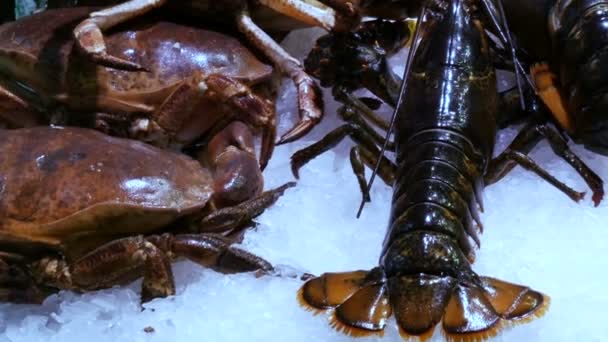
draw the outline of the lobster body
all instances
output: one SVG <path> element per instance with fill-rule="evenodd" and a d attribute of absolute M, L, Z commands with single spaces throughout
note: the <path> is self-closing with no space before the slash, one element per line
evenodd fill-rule
<path fill-rule="evenodd" d="M 467 237 L 476 238 L 471 217 L 477 217 L 476 199 L 483 186 L 482 176 L 493 149 L 496 132 L 496 113 L 499 108 L 494 68 L 490 60 L 487 41 L 481 25 L 476 24 L 467 1 L 452 1 L 443 12 L 430 8 L 436 14 L 431 16 L 429 27 L 414 59 L 403 104 L 398 112 L 395 135 L 397 169 L 389 228 L 382 259 L 382 264 L 388 277 L 423 271 L 430 275 L 448 274 L 457 279 L 471 271 L 466 256 L 472 259 L 472 250 Z M 435 247 L 446 251 L 441 262 L 436 259 Z M 404 258 L 400 256 L 418 252 L 427 254 Z M 436 246 L 425 250 L 419 248 L 429 243 Z M 437 0 L 437 6 L 445 3 Z"/>

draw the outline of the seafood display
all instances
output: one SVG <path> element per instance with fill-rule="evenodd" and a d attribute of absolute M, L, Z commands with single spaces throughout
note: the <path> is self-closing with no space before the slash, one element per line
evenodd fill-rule
<path fill-rule="evenodd" d="M 560 208 L 565 213 L 586 196 L 555 178 L 568 178 L 545 158 L 537 164 L 537 151 L 550 149 L 579 174 L 592 192 L 592 202 L 602 213 L 603 181 L 592 169 L 605 164 L 601 158 L 567 143 L 568 136 L 602 154 L 601 69 L 603 38 L 593 33 L 602 30 L 604 3 L 538 1 L 524 5 L 490 0 L 368 1 L 346 0 L 192 1 L 48 0 L 50 9 L 0 26 L 0 216 L 0 341 L 40 339 L 38 331 L 52 340 L 97 331 L 120 341 L 138 334 L 152 338 L 235 340 L 270 340 L 263 322 L 278 326 L 288 340 L 343 339 L 292 301 L 297 287 L 299 305 L 316 312 L 328 311 L 329 327 L 355 337 L 367 336 L 371 340 L 428 340 L 473 341 L 490 339 L 515 324 L 535 321 L 534 336 L 556 336 L 551 331 L 535 332 L 542 316 L 556 292 L 552 283 L 511 273 L 522 264 L 523 274 L 556 267 L 516 258 L 520 252 L 555 248 L 520 222 L 506 228 L 490 218 L 499 201 L 495 192 L 488 203 L 485 187 L 505 178 L 513 189 L 497 193 L 533 193 L 529 188 L 513 186 L 513 175 L 507 176 L 519 164 L 574 200 Z M 485 224 L 489 231 L 504 230 L 522 240 L 500 268 L 472 266 Z M 321 27 L 326 31 L 303 63 L 275 43 L 294 27 Z M 310 140 L 298 141 L 320 123 L 324 110 L 320 91 L 310 74 L 331 90 L 342 126 L 318 125 L 329 134 L 301 150 Z M 348 155 L 354 176 L 303 165 L 332 157 L 317 157 L 337 146 L 347 136 L 355 142 Z M 581 250 L 570 258 L 577 261 L 592 231 L 584 226 L 589 214 L 580 214 L 580 220 L 563 222 L 581 231 L 566 247 Z M 495 68 L 513 68 L 518 87 L 499 93 Z M 403 79 L 395 74 L 387 58 L 410 45 Z M 356 181 L 362 193 L 363 223 L 355 223 L 352 187 Z M 276 77 L 278 73 L 291 79 L 292 95 L 276 96 Z M 518 132 L 508 145 L 496 131 L 522 118 L 524 126 L 505 129 Z M 532 17 L 538 29 L 547 16 L 553 26 L 531 34 L 521 23 Z M 278 115 L 293 110 L 299 114 L 298 122 L 286 122 Z M 569 277 L 596 281 L 577 268 L 568 270 Z M 392 122 L 377 113 L 389 107 L 396 111 Z M 73 327 L 101 320 L 104 327 L 89 326 L 79 333 Z M 377 174 L 391 189 L 372 183 Z M 290 172 L 302 182 L 293 191 Z M 587 260 L 588 265 L 602 269 L 601 260 Z M 371 181 L 366 180 L 365 167 L 374 168 Z M 576 72 L 580 64 L 594 72 Z M 278 208 L 266 212 L 283 195 Z M 79 5 L 110 6 L 100 10 Z M 336 200 L 333 191 L 348 194 Z M 533 285 L 534 289 L 500 279 Z M 272 246 L 262 242 L 274 235 Z M 310 195 L 308 188 L 324 189 Z M 277 140 L 277 131 L 288 130 Z"/>

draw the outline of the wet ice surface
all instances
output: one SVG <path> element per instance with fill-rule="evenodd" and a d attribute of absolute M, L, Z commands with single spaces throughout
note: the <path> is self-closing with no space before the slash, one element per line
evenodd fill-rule
<path fill-rule="evenodd" d="M 188 262 L 175 263 L 176 296 L 152 301 L 139 310 L 139 281 L 129 286 L 83 294 L 62 292 L 47 299 L 42 306 L 0 304 L 0 342 L 13 341 L 261 341 L 354 341 L 328 327 L 327 314 L 314 316 L 298 306 L 295 295 L 301 281 L 268 277 L 256 278 L 251 274 L 222 275 Z M 484 192 L 485 212 L 482 216 L 485 229 L 474 269 L 478 273 L 530 286 L 551 296 L 552 302 L 548 312 L 542 319 L 506 330 L 492 341 L 603 341 L 608 339 L 604 310 L 608 305 L 608 293 L 604 290 L 606 282 L 608 230 L 604 223 L 608 213 L 608 200 L 595 209 L 588 197 L 578 205 L 530 172 L 517 168 L 498 184 L 490 186 Z M 388 218 L 391 189 L 377 181 L 372 190 L 373 203 L 367 205 L 360 220 L 354 218 L 360 198 L 355 178 L 351 173 L 348 157 L 350 142 L 344 142 L 333 152 L 326 153 L 302 168 L 297 187 L 287 191 L 277 204 L 258 219 L 259 227 L 246 235 L 243 247 L 273 262 L 313 273 L 367 269 L 376 266 Z M 323 125 L 304 141 L 278 148 L 265 173 L 266 188 L 274 187 L 292 179 L 289 166 L 289 156 L 338 124 L 333 114 L 334 107 L 328 106 L 329 114 Z M 567 164 L 553 155 L 546 143 L 541 143 L 530 156 L 577 190 L 587 190 L 586 186 Z M 608 179 L 608 160 L 574 145 L 573 150 L 604 178 Z M 401 341 L 392 318 L 383 338 L 364 338 L 357 341 Z M 503 149 L 517 131 L 512 127 L 499 134 L 497 150 Z M 293 116 L 293 108 L 282 106 L 281 111 Z M 290 124 L 285 120 L 281 124 L 282 132 Z M 305 44 L 296 43 L 304 51 Z"/>

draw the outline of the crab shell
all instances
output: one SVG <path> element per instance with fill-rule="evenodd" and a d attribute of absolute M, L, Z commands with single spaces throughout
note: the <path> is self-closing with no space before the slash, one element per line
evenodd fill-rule
<path fill-rule="evenodd" d="M 25 98 L 39 109 L 46 110 L 59 106 L 74 112 L 95 113 L 152 115 L 181 82 L 198 75 L 221 74 L 251 86 L 270 79 L 273 69 L 260 61 L 236 39 L 223 34 L 165 22 L 150 24 L 130 25 L 129 29 L 109 34 L 106 38 L 108 50 L 111 54 L 146 66 L 150 72 L 130 72 L 97 66 L 75 49 L 72 32 L 76 24 L 87 18 L 91 8 L 69 8 L 71 9 L 50 10 L 0 26 L 0 75 L 10 90 Z M 196 127 L 197 133 L 204 130 L 199 125 L 212 125 L 215 121 L 210 117 L 222 115 L 218 107 L 212 103 L 199 103 L 195 107 L 204 109 L 205 114 L 196 116 L 195 122 L 187 125 Z"/>
<path fill-rule="evenodd" d="M 137 141 L 111 137 L 90 129 L 72 128 L 35 127 L 15 130 L 0 130 L 0 220 L 0 251 L 11 252 L 22 255 L 39 254 L 42 249 L 67 250 L 73 245 L 85 251 L 92 242 L 96 244 L 122 236 L 153 233 L 179 218 L 203 210 L 213 195 L 212 178 L 208 170 L 187 156 L 164 150 Z"/>

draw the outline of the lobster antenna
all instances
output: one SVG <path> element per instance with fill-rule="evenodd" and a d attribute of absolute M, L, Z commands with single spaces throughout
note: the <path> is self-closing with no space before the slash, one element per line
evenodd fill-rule
<path fill-rule="evenodd" d="M 407 88 L 407 80 L 409 76 L 412 62 L 415 51 L 416 50 L 420 34 L 420 26 L 423 20 L 426 10 L 426 2 L 424 2 L 419 15 L 417 19 L 414 31 L 414 36 L 412 40 L 412 46 L 408 52 L 398 99 L 394 108 L 389 127 L 386 133 L 385 139 L 377 161 L 374 168 L 373 172 L 367 185 L 367 193 L 369 193 L 374 180 L 379 168 L 382 156 L 386 150 L 389 140 L 389 138 L 394 128 L 396 120 L 397 113 L 403 101 L 403 98 Z M 356 217 L 359 218 L 366 202 L 364 197 L 362 199 Z"/>
<path fill-rule="evenodd" d="M 520 93 L 520 103 L 522 110 L 526 111 L 526 107 L 523 90 L 522 78 L 525 78 L 529 86 L 534 90 L 534 86 L 531 80 L 526 73 L 518 58 L 512 39 L 511 32 L 509 28 L 502 2 L 502 0 L 497 0 L 498 14 L 500 17 L 500 23 L 496 16 L 489 2 L 491 0 L 483 0 L 482 3 L 483 3 L 490 18 L 498 33 L 501 37 L 501 40 L 506 43 L 511 53 L 514 65 L 514 70 L 516 74 L 516 79 L 519 95 Z"/>

